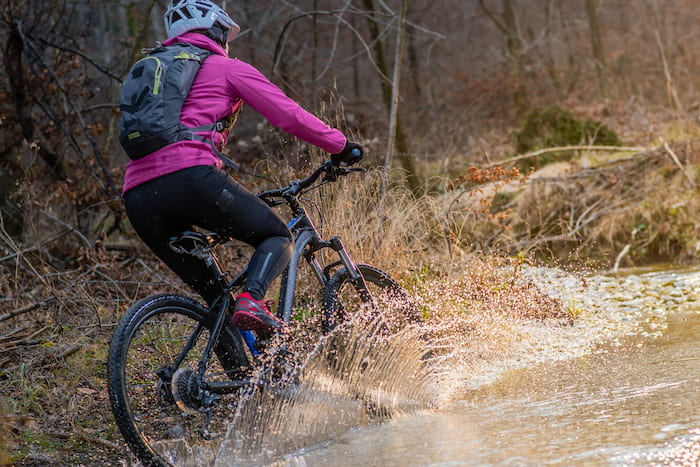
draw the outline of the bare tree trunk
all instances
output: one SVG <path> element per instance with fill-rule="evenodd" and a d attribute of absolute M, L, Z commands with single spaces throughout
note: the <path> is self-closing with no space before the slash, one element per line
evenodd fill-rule
<path fill-rule="evenodd" d="M 36 134 L 36 127 L 31 112 L 32 103 L 26 87 L 28 81 L 24 74 L 24 68 L 22 64 L 22 58 L 24 54 L 24 43 L 20 29 L 20 23 L 16 22 L 13 26 L 6 48 L 4 58 L 5 68 L 14 99 L 15 107 L 23 138 L 29 144 L 37 143 L 37 153 L 52 170 L 57 179 L 65 180 L 67 176 L 63 165 L 58 155 L 48 149 L 48 143 Z"/>
<path fill-rule="evenodd" d="M 517 119 L 527 111 L 528 105 L 528 100 L 526 92 L 522 82 L 521 58 L 522 54 L 522 42 L 520 38 L 514 4 L 514 0 L 502 0 L 502 18 L 498 17 L 486 7 L 484 0 L 479 0 L 479 4 L 482 9 L 496 26 L 504 34 L 506 41 L 506 57 L 511 78 L 516 86 L 512 96 Z"/>
<path fill-rule="evenodd" d="M 597 11 L 597 0 L 585 0 L 586 9 L 589 25 L 591 41 L 601 97 L 606 98 L 607 96 L 607 86 L 605 72 L 605 60 Z"/>
<path fill-rule="evenodd" d="M 352 56 L 354 57 L 352 63 L 352 75 L 353 89 L 354 95 L 356 99 L 360 99 L 361 95 L 360 78 L 358 55 L 358 41 L 357 37 L 353 33 L 351 47 L 352 45 Z M 354 14 L 351 18 L 351 24 L 353 29 L 355 29 L 355 18 Z"/>
<path fill-rule="evenodd" d="M 398 112 L 401 66 L 403 57 L 405 24 L 406 20 L 406 13 L 408 6 L 408 0 L 403 0 L 400 15 L 400 22 L 397 35 L 397 43 L 392 81 L 392 92 L 390 110 L 388 143 L 384 166 L 384 174 L 382 182 L 382 199 L 384 199 L 388 177 L 388 172 L 393 156 L 396 137 L 396 131 L 398 124 Z"/>
<path fill-rule="evenodd" d="M 556 0 L 549 0 L 546 7 L 545 20 L 546 35 L 544 39 L 546 44 L 543 60 L 554 89 L 560 94 L 562 89 L 562 85 L 557 72 L 552 43 L 553 36 L 552 32 L 555 13 L 556 15 Z"/>
<path fill-rule="evenodd" d="M 317 19 L 317 15 L 315 13 L 312 17 L 312 44 L 311 71 L 311 82 L 313 83 L 317 76 L 317 70 L 316 72 L 317 64 L 318 36 Z M 313 12 L 318 11 L 318 0 L 314 0 L 313 5 Z"/>
<path fill-rule="evenodd" d="M 676 88 L 670 69 L 661 37 L 657 28 L 654 30 L 657 46 L 657 47 L 662 64 L 664 73 L 667 97 L 671 105 L 678 111 L 683 111 L 683 106 L 678 96 Z"/>
<path fill-rule="evenodd" d="M 407 184 L 414 195 L 418 196 L 422 194 L 422 187 L 415 167 L 415 163 L 410 155 L 407 141 L 401 126 L 400 118 L 397 113 L 396 120 L 396 128 L 394 133 L 396 140 L 396 148 L 399 154 L 399 160 L 403 169 L 406 173 L 406 180 Z M 388 69 L 382 43 L 379 39 L 380 33 L 376 22 L 370 17 L 368 21 L 375 59 L 378 69 L 384 76 L 388 76 Z M 388 112 L 391 112 L 392 92 L 393 85 L 382 78 L 381 85 L 384 102 Z M 375 11 L 373 0 L 363 0 L 364 5 L 366 10 L 371 13 Z"/>
<path fill-rule="evenodd" d="M 421 100 L 423 93 L 421 83 L 420 69 L 418 61 L 418 52 L 415 43 L 414 34 L 408 34 L 408 57 L 409 69 L 412 76 L 411 80 L 416 99 Z"/>
<path fill-rule="evenodd" d="M 515 82 L 515 90 L 513 94 L 513 101 L 517 117 L 522 116 L 527 110 L 527 95 L 522 82 L 521 58 L 522 52 L 522 43 L 520 39 L 513 0 L 503 0 L 503 18 L 504 22 L 507 46 L 508 58 L 511 75 Z"/>

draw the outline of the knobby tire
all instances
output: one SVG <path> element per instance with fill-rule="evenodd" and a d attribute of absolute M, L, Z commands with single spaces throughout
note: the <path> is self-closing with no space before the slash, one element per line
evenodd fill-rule
<path fill-rule="evenodd" d="M 419 317 L 418 311 L 410 298 L 403 288 L 388 274 L 373 266 L 365 264 L 357 264 L 358 270 L 363 277 L 376 308 L 376 313 L 385 315 L 393 314 L 393 317 L 385 316 L 388 321 L 393 321 L 393 327 L 403 327 L 408 323 L 417 321 Z M 323 332 L 329 332 L 342 323 L 351 318 L 354 313 L 364 306 L 368 305 L 370 300 L 363 296 L 359 283 L 353 280 L 350 274 L 345 268 L 341 268 L 331 278 L 325 288 L 323 302 Z"/>
<path fill-rule="evenodd" d="M 169 466 L 167 450 L 171 439 L 201 436 L 197 432 L 197 424 L 202 417 L 185 416 L 174 402 L 169 380 L 165 381 L 155 373 L 160 369 L 172 365 L 199 323 L 201 331 L 196 343 L 188 353 L 180 368 L 194 369 L 216 320 L 202 305 L 194 300 L 179 295 L 156 295 L 140 300 L 128 310 L 115 329 L 110 346 L 108 360 L 108 380 L 110 401 L 117 425 L 130 448 L 146 466 Z M 227 379 L 240 378 L 250 365 L 240 335 L 233 327 L 224 326 L 208 368 L 215 374 L 211 378 Z"/>

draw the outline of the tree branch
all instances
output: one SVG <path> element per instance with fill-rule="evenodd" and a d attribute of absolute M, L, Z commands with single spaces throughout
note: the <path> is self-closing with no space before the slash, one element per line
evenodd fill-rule
<path fill-rule="evenodd" d="M 55 43 L 42 38 L 36 38 L 37 41 L 49 47 L 50 47 L 79 56 L 92 65 L 96 69 L 105 75 L 117 81 L 121 84 L 122 83 L 122 79 L 108 70 L 86 54 L 78 50 L 71 48 L 59 45 Z"/>
<path fill-rule="evenodd" d="M 15 22 L 17 34 L 21 39 L 25 47 L 32 52 L 33 57 L 53 81 L 61 92 L 65 99 L 67 106 L 76 117 L 82 128 L 85 137 L 91 145 L 96 160 L 102 171 L 107 186 L 103 185 L 106 192 L 108 187 L 112 189 L 115 194 L 119 195 L 119 191 L 114 184 L 113 180 L 102 159 L 97 143 L 90 134 L 86 124 L 81 113 L 76 107 L 71 97 L 63 84 L 54 71 L 44 60 L 39 52 L 31 41 L 27 40 L 27 36 L 23 33 L 20 22 Z M 66 129 L 61 126 L 64 132 L 67 133 Z M 74 148 L 79 151 L 78 147 Z"/>
<path fill-rule="evenodd" d="M 6 313 L 0 316 L 0 322 L 2 322 L 23 314 L 30 312 L 36 309 L 44 306 L 56 300 L 56 296 L 51 296 L 42 301 L 31 304 L 14 310 Z"/>
<path fill-rule="evenodd" d="M 609 146 L 574 145 L 576 146 L 564 146 L 548 148 L 543 149 L 521 155 L 516 156 L 506 159 L 490 163 L 479 167 L 484 168 L 490 168 L 506 164 L 539 156 L 540 155 L 555 152 L 580 150 L 595 151 L 606 151 L 629 152 L 643 152 L 648 150 L 648 148 L 640 147 Z"/>

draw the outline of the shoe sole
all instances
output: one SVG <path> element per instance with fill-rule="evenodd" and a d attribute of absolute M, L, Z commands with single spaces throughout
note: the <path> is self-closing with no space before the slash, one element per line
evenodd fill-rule
<path fill-rule="evenodd" d="M 240 329 L 264 332 L 271 332 L 282 327 L 280 323 L 271 319 L 268 317 L 263 318 L 253 313 L 241 310 L 235 312 L 232 318 L 232 324 Z"/>

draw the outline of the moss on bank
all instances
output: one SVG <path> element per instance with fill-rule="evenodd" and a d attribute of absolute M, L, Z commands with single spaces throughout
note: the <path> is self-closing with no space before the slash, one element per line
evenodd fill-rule
<path fill-rule="evenodd" d="M 604 124 L 590 119 L 577 117 L 571 112 L 556 105 L 533 109 L 525 118 L 520 128 L 514 133 L 515 149 L 519 155 L 539 149 L 566 146 L 586 145 L 619 146 L 622 142 L 616 133 Z M 558 151 L 526 160 L 520 163 L 520 167 L 523 172 L 527 172 L 530 167 L 539 168 L 549 163 L 571 159 L 576 154 L 572 151 Z"/>

